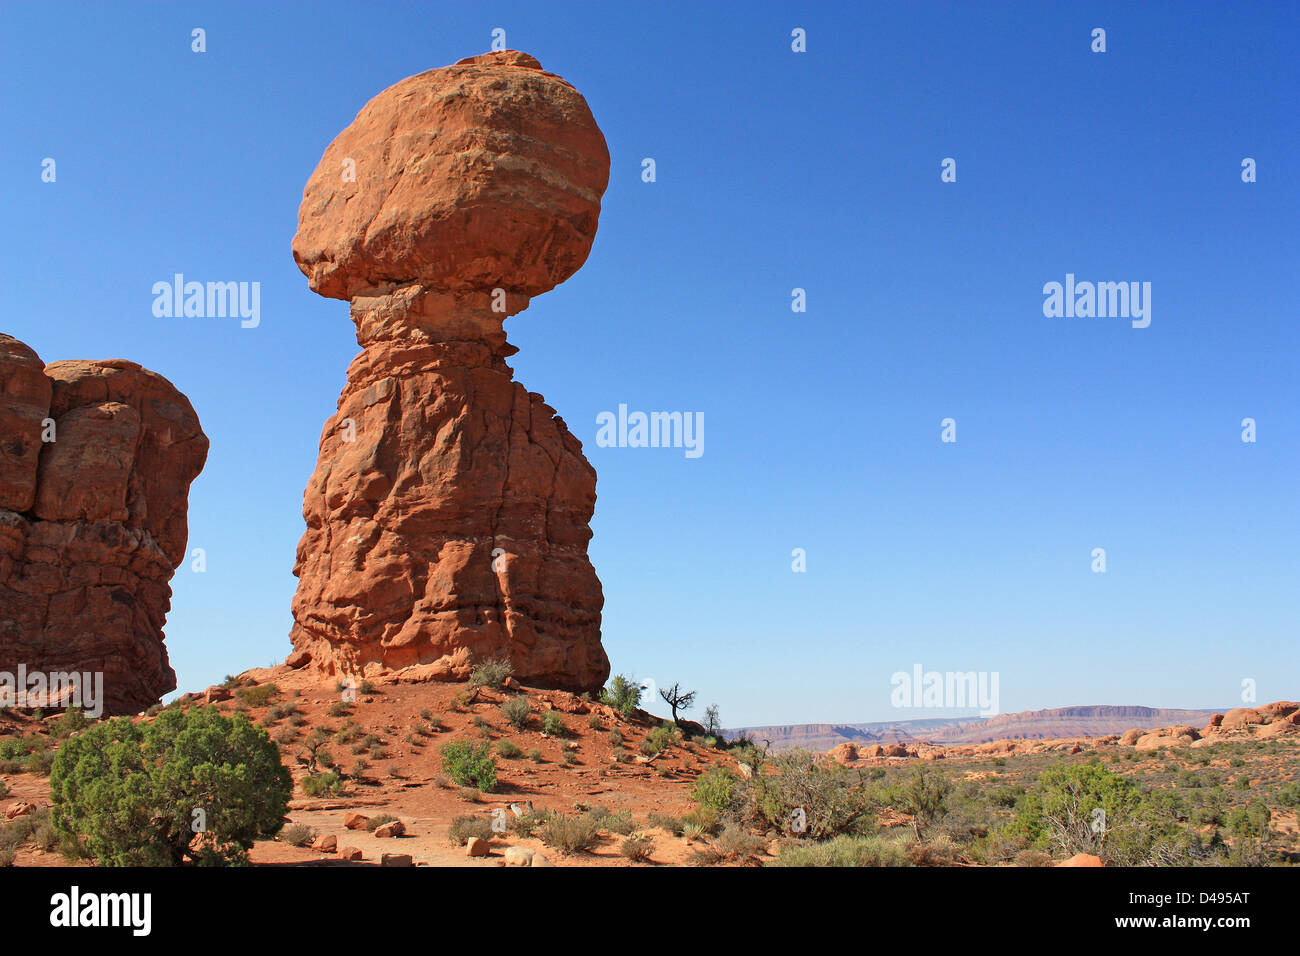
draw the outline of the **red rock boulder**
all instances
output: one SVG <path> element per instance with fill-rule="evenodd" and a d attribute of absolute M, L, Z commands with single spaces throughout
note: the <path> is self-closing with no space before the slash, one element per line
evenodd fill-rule
<path fill-rule="evenodd" d="M 103 674 L 103 711 L 112 714 L 139 712 L 176 687 L 163 642 L 163 627 L 170 604 L 170 577 L 186 556 L 188 488 L 205 463 L 209 443 L 188 400 L 164 378 L 125 360 L 56 362 L 43 367 L 33 351 L 10 337 L 0 334 L 0 422 L 5 428 L 0 446 L 0 671 Z M 49 704 L 68 702 L 51 696 Z"/>

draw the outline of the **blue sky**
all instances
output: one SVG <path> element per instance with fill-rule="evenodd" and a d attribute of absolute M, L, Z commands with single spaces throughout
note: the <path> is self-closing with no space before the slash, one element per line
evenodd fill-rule
<path fill-rule="evenodd" d="M 535 4 L 5 4 L 0 10 L 3 329 L 46 359 L 125 357 L 165 375 L 192 399 L 213 447 L 190 498 L 191 546 L 206 549 L 207 573 L 177 571 L 167 645 L 183 691 L 285 656 L 303 490 L 356 345 L 345 303 L 313 295 L 289 254 L 302 188 L 328 143 L 375 93 L 409 75 L 489 49 L 493 28 L 583 92 L 610 145 L 613 166 L 594 249 L 582 271 L 507 323 L 517 378 L 560 410 L 600 475 L 591 556 L 605 589 L 604 641 L 616 671 L 697 689 L 729 725 L 935 717 L 890 706 L 891 674 L 913 669 L 998 672 L 1002 711 L 1092 703 L 1231 707 L 1252 678 L 1261 701 L 1298 696 L 1296 551 L 1300 538 L 1297 313 L 1300 8 L 1287 4 Z M 155 319 L 151 286 L 179 271 L 194 279 L 261 282 L 261 326 L 243 330 L 236 319 Z M 1152 325 L 1136 330 L 1125 319 L 1044 318 L 1042 286 L 1070 273 L 1082 280 L 1151 282 Z M 618 408 L 703 412 L 706 452 L 596 447 L 596 415 Z M 191 53 L 192 28 L 206 29 L 207 53 Z M 940 182 L 943 158 L 957 159 L 957 182 Z M 1258 182 L 1242 183 L 1242 158 L 1257 160 Z M 1090 52 L 1093 28 L 1107 30 L 1107 52 Z M 807 53 L 790 50 L 792 29 L 807 30 Z M 1258 441 L 1240 441 L 1244 417 L 1257 420 Z M 1090 570 L 1095 547 L 1107 549 L 1107 573 Z M 939 441 L 945 417 L 957 421 L 957 442 Z M 56 159 L 57 182 L 41 182 L 43 158 Z M 641 182 L 643 158 L 656 159 L 657 182 Z M 793 288 L 807 290 L 807 312 L 791 311 Z M 792 549 L 806 549 L 807 572 L 791 571 Z"/>

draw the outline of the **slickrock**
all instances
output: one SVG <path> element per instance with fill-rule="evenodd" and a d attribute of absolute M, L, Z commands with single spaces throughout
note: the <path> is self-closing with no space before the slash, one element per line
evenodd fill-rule
<path fill-rule="evenodd" d="M 349 301 L 362 353 L 351 363 L 336 414 L 324 426 L 317 467 L 304 496 L 305 532 L 298 548 L 290 664 L 332 675 L 403 672 L 407 679 L 463 680 L 477 658 L 507 655 L 525 683 L 581 691 L 602 685 L 610 668 L 600 641 L 601 587 L 587 554 L 597 478 L 578 441 L 543 398 L 513 380 L 503 321 L 576 272 L 591 250 L 609 170 L 608 149 L 581 94 L 526 54 L 510 51 L 479 56 L 408 78 L 376 96 L 327 149 L 305 190 L 292 252 L 314 291 Z"/>
<path fill-rule="evenodd" d="M 137 713 L 177 686 L 163 642 L 163 629 L 171 598 L 170 577 L 186 556 L 188 489 L 205 462 L 209 443 L 188 400 L 163 377 L 124 360 L 64 361 L 44 366 L 33 350 L 5 334 L 0 338 L 0 671 L 102 673 L 105 713 Z M 51 705 L 67 702 L 52 694 Z"/>

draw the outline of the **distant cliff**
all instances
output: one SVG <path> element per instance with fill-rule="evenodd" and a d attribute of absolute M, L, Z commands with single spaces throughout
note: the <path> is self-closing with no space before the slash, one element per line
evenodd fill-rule
<path fill-rule="evenodd" d="M 799 747 L 818 752 L 826 751 L 841 743 L 886 744 L 903 742 L 978 743 L 1001 739 L 1034 739 L 1121 734 L 1132 728 L 1182 724 L 1203 725 L 1215 710 L 1168 709 L 1133 706 L 1091 705 L 1003 714 L 992 717 L 934 718 L 866 723 L 773 725 L 729 729 L 724 733 L 730 740 L 744 735 L 759 744 L 769 740 L 773 751 Z"/>

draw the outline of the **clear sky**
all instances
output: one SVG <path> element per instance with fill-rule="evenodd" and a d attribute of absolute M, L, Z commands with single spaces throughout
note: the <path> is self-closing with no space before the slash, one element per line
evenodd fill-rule
<path fill-rule="evenodd" d="M 328 143 L 377 92 L 409 75 L 488 50 L 494 27 L 584 93 L 611 147 L 612 171 L 594 249 L 582 271 L 508 323 L 517 378 L 561 412 L 600 474 L 591 556 L 605 589 L 604 641 L 616 671 L 697 689 L 729 725 L 935 717 L 891 707 L 891 674 L 912 669 L 998 673 L 1001 711 L 1095 703 L 1231 707 L 1252 678 L 1260 701 L 1300 697 L 1297 312 L 1300 7 L 1289 3 L 828 3 L 813 5 L 662 3 L 46 4 L 0 6 L 0 163 L 2 322 L 46 359 L 126 357 L 163 374 L 191 398 L 212 446 L 190 498 L 191 546 L 206 549 L 207 572 L 177 571 L 166 642 L 183 691 L 286 656 L 303 490 L 357 344 L 345 303 L 313 295 L 289 254 L 302 188 Z M 193 279 L 260 282 L 261 321 L 155 318 L 151 286 L 179 272 Z M 703 413 L 705 451 L 596 447 L 596 415 L 627 407 Z M 1151 325 L 1137 329 L 1125 318 L 1045 318 L 1043 286 L 1076 280 L 1151 282 Z M 956 159 L 957 182 L 941 182 L 941 161 Z M 1256 419 L 1257 442 L 1242 442 L 1242 419 Z M 191 52 L 193 28 L 206 30 L 206 53 Z M 955 419 L 956 443 L 941 442 L 942 419 Z M 1245 157 L 1257 161 L 1257 182 L 1241 181 Z M 792 311 L 792 289 L 806 289 L 806 312 Z M 1106 573 L 1093 572 L 1093 548 L 1106 549 Z M 1091 52 L 1096 27 L 1106 29 L 1106 53 Z M 791 50 L 793 29 L 806 30 L 806 53 Z M 42 182 L 43 159 L 56 160 L 56 182 Z M 806 572 L 792 571 L 793 549 L 806 549 Z M 644 158 L 655 159 L 657 181 L 642 182 Z"/>

